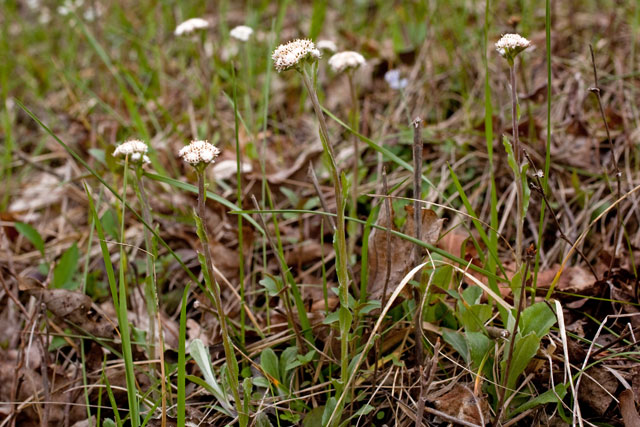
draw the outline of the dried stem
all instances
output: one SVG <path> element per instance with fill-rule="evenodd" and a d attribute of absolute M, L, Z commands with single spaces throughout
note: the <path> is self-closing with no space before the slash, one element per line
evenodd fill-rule
<path fill-rule="evenodd" d="M 618 164 L 614 147 L 606 117 L 602 103 L 601 95 L 601 91 L 598 84 L 598 78 L 593 46 L 589 44 L 594 76 L 594 87 L 589 88 L 589 92 L 595 93 L 601 115 L 605 128 L 608 142 L 611 153 L 617 187 L 616 200 L 620 199 L 621 195 L 621 173 Z M 621 219 L 621 211 L 619 207 L 616 207 L 616 227 L 614 231 L 614 240 L 613 255 L 611 258 L 609 265 L 609 271 L 611 271 L 615 258 L 616 260 L 619 235 L 620 229 L 622 228 Z"/>
<path fill-rule="evenodd" d="M 386 240 L 386 263 L 385 278 L 381 302 L 381 311 L 386 305 L 386 301 L 391 268 L 391 232 L 392 226 L 391 203 L 389 197 L 385 197 L 383 202 L 386 215 L 388 220 L 385 232 Z M 374 346 L 374 357 L 375 363 L 374 367 L 373 384 L 377 384 L 378 366 L 378 359 L 381 354 L 381 350 L 384 340 L 382 333 Z M 388 185 L 386 168 L 382 167 L 382 187 L 384 196 L 388 196 Z"/>
<path fill-rule="evenodd" d="M 422 230 L 422 210 L 420 201 L 422 190 L 422 156 L 423 146 L 421 136 L 421 118 L 417 117 L 413 122 L 414 132 L 413 146 L 414 174 L 413 190 L 414 208 L 415 238 L 419 241 L 421 240 Z M 423 362 L 422 325 L 421 294 L 420 286 L 413 288 L 414 297 L 416 308 L 414 323 L 415 337 L 415 355 L 418 366 L 422 367 Z M 414 262 L 417 266 L 421 261 L 421 247 L 415 245 L 414 250 Z"/>
<path fill-rule="evenodd" d="M 569 239 L 563 231 L 555 213 L 552 208 L 546 196 L 543 184 L 540 179 L 540 173 L 536 167 L 535 164 L 525 149 L 523 150 L 523 154 L 534 172 L 533 176 L 536 181 L 536 186 L 530 183 L 530 187 L 541 195 L 546 206 L 550 212 L 561 238 L 572 247 L 574 246 L 574 242 Z M 588 260 L 582 250 L 576 247 L 575 250 L 580 256 L 589 268 L 596 281 L 600 280 L 594 268 Z"/>

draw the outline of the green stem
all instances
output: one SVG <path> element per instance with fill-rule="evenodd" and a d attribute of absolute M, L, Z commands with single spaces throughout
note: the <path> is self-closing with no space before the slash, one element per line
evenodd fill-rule
<path fill-rule="evenodd" d="M 120 254 L 119 288 L 118 305 L 118 322 L 120 330 L 122 346 L 122 352 L 125 365 L 125 375 L 130 416 L 131 423 L 132 427 L 138 427 L 140 424 L 136 383 L 131 345 L 129 328 L 127 314 L 127 294 L 125 278 L 126 263 L 126 259 L 124 247 L 125 239 L 125 216 L 126 204 L 125 204 L 127 185 L 128 159 L 128 154 L 125 158 L 122 198 L 122 212 L 120 232 L 121 237 Z"/>
<path fill-rule="evenodd" d="M 354 152 L 353 159 L 353 165 L 351 191 L 351 202 L 348 216 L 357 217 L 358 181 L 359 151 L 359 137 L 352 135 Z M 351 114 L 352 124 L 352 129 L 359 133 L 359 104 L 356 89 L 353 80 L 353 70 L 347 72 L 351 101 L 352 110 Z M 358 234 L 358 225 L 355 223 L 349 223 L 348 253 L 352 254 L 355 253 L 355 247 Z"/>
<path fill-rule="evenodd" d="M 307 90 L 315 112 L 319 122 L 320 132 L 320 137 L 324 151 L 330 161 L 330 170 L 334 187 L 337 214 L 336 223 L 336 238 L 335 238 L 337 249 L 336 272 L 338 277 L 339 287 L 339 297 L 342 308 L 348 310 L 348 298 L 349 294 L 348 287 L 347 256 L 344 209 L 344 198 L 340 175 L 335 159 L 333 148 L 330 140 L 326 122 L 315 89 L 308 76 L 303 70 L 299 70 L 304 84 Z M 348 339 L 350 327 L 350 322 L 346 322 L 349 324 L 341 325 L 341 383 L 340 388 L 346 384 L 348 373 L 349 354 L 348 347 Z M 337 390 L 338 395 L 342 390 Z"/>
<path fill-rule="evenodd" d="M 523 226 L 524 220 L 523 203 L 524 189 L 522 188 L 523 182 L 522 177 L 516 175 L 516 207 L 517 211 L 516 218 L 516 244 L 514 249 L 516 258 L 516 271 L 519 271 L 522 263 L 523 237 Z M 511 85 L 512 107 L 512 122 L 514 146 L 514 155 L 516 163 L 518 169 L 521 170 L 521 149 L 519 141 L 518 129 L 517 106 L 517 97 L 515 67 L 515 61 L 510 61 L 510 75 Z"/>
<path fill-rule="evenodd" d="M 242 216 L 238 216 L 237 220 L 238 230 L 238 253 L 240 296 L 240 342 L 243 349 L 245 345 L 245 327 L 246 319 L 245 306 L 246 302 L 245 291 L 245 277 L 244 254 L 243 227 L 243 221 Z M 235 71 L 232 63 L 233 85 L 233 95 L 234 113 L 235 135 L 236 167 L 237 167 L 236 178 L 236 203 L 242 207 L 243 194 L 242 193 L 242 163 L 239 138 L 239 118 L 237 102 L 237 83 Z M 249 76 L 247 73 L 247 86 L 249 83 Z M 248 66 L 245 63 L 245 68 Z"/>
<path fill-rule="evenodd" d="M 212 257 L 209 245 L 206 217 L 205 199 L 206 201 L 204 167 L 199 165 L 196 169 L 198 178 L 198 203 L 197 214 L 202 228 L 201 233 L 198 233 L 200 237 L 206 262 L 206 273 L 208 276 L 214 303 L 221 329 L 224 350 L 228 368 L 228 376 L 241 426 L 246 426 L 248 422 L 247 415 L 243 413 L 243 407 L 239 392 L 239 374 L 238 365 L 233 346 L 230 337 L 225 313 L 222 305 L 219 286 L 213 275 L 213 264 Z"/>
<path fill-rule="evenodd" d="M 144 227 L 143 232 L 146 250 L 146 266 L 145 291 L 147 310 L 149 317 L 148 346 L 149 358 L 156 359 L 156 340 L 155 321 L 158 310 L 157 300 L 157 291 L 154 270 L 154 260 L 152 240 L 148 229 Z M 142 179 L 142 166 L 137 164 L 134 185 L 136 193 L 142 208 L 142 215 L 146 223 L 152 226 L 152 219 L 148 200 Z M 154 375 L 154 365 L 151 365 L 151 374 Z"/>

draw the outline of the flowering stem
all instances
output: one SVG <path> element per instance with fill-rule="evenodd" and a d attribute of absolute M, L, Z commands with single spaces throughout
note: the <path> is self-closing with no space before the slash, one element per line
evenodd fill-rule
<path fill-rule="evenodd" d="M 157 294 L 156 285 L 153 262 L 154 262 L 154 253 L 151 236 L 148 229 L 144 227 L 143 232 L 146 250 L 146 267 L 145 292 L 148 316 L 149 314 L 148 346 L 149 358 L 156 359 L 156 338 L 155 321 L 158 310 L 157 305 Z M 135 191 L 141 205 L 143 220 L 152 227 L 152 219 L 148 201 L 142 180 L 142 167 L 139 163 L 136 167 L 134 185 Z M 153 363 L 151 366 L 153 375 Z"/>
<path fill-rule="evenodd" d="M 359 153 L 359 139 L 354 133 L 353 138 L 354 157 L 353 155 L 353 175 L 351 187 L 351 202 L 349 216 L 353 218 L 357 216 L 358 179 Z M 353 80 L 353 70 L 349 70 L 347 74 L 351 98 L 352 114 L 352 128 L 359 134 L 359 105 L 355 86 Z M 355 222 L 349 222 L 349 242 L 348 249 L 349 253 L 354 253 L 357 236 L 358 224 Z"/>
<path fill-rule="evenodd" d="M 521 268 L 522 260 L 524 214 L 523 210 L 523 198 L 524 192 L 523 185 L 523 181 L 521 177 L 516 176 L 516 207 L 517 211 L 516 220 L 516 237 L 515 254 L 517 270 Z M 512 123 L 514 146 L 514 155 L 517 168 L 521 171 L 521 148 L 519 143 L 518 126 L 516 78 L 515 71 L 515 61 L 510 61 L 510 75 L 511 85 L 512 107 Z"/>
<path fill-rule="evenodd" d="M 205 185 L 204 166 L 198 165 L 196 168 L 198 179 L 198 196 L 197 219 L 199 223 L 200 232 L 198 234 L 202 243 L 206 264 L 206 269 L 205 273 L 209 279 L 207 282 L 210 286 L 210 290 L 213 295 L 213 299 L 221 329 L 224 350 L 228 367 L 228 375 L 229 383 L 231 387 L 240 421 L 240 425 L 245 426 L 248 422 L 247 415 L 243 411 L 243 407 L 239 393 L 239 373 L 238 364 L 230 337 L 225 314 L 222 305 L 219 287 L 213 276 L 213 262 L 208 240 L 208 235 L 206 221 L 206 213 L 205 202 L 206 198 L 205 189 Z"/>
<path fill-rule="evenodd" d="M 335 239 L 337 250 L 336 270 L 339 284 L 339 297 L 343 314 L 340 324 L 341 342 L 341 379 L 342 383 L 337 391 L 339 394 L 347 380 L 349 357 L 348 342 L 351 319 L 348 307 L 348 300 L 349 294 L 348 287 L 347 254 L 344 209 L 344 198 L 340 175 L 335 159 L 334 152 L 330 140 L 325 119 L 315 89 L 308 76 L 303 70 L 299 70 L 304 84 L 307 90 L 320 126 L 320 138 L 325 152 L 329 158 L 336 203 L 337 216 L 336 221 L 336 235 Z"/>
<path fill-rule="evenodd" d="M 122 352 L 125 365 L 125 375 L 131 423 L 132 427 L 136 427 L 140 424 L 136 382 L 128 321 L 127 312 L 127 295 L 125 275 L 126 263 L 126 259 L 124 247 L 125 239 L 125 213 L 126 205 L 125 201 L 127 186 L 127 177 L 129 156 L 125 155 L 122 198 L 122 211 L 120 233 L 121 238 L 120 253 L 119 288 L 118 303 L 118 322 L 120 330 L 122 345 Z"/>

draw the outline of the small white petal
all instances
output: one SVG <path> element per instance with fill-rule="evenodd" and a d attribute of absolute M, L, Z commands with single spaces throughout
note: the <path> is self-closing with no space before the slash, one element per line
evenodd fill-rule
<path fill-rule="evenodd" d="M 248 41 L 254 31 L 251 27 L 243 25 L 239 25 L 241 26 L 237 26 L 230 31 L 230 36 L 238 40 L 243 41 Z"/>
<path fill-rule="evenodd" d="M 333 55 L 329 60 L 329 64 L 332 69 L 335 73 L 339 73 L 349 69 L 356 69 L 362 65 L 366 62 L 363 56 L 359 53 L 352 51 L 345 51 Z"/>
<path fill-rule="evenodd" d="M 330 40 L 320 40 L 316 43 L 316 47 L 320 50 L 323 51 L 336 52 L 337 48 L 336 43 Z"/>
<path fill-rule="evenodd" d="M 201 29 L 205 29 L 210 26 L 209 22 L 201 18 L 191 18 L 179 24 L 176 28 L 174 32 L 175 36 L 187 35 L 192 33 L 197 30 Z"/>

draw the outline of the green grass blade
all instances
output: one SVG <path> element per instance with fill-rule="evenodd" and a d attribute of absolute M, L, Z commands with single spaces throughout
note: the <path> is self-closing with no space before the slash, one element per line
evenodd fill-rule
<path fill-rule="evenodd" d="M 185 384 L 186 374 L 186 316 L 186 312 L 189 290 L 189 286 L 186 286 L 184 290 L 180 314 L 178 352 L 178 361 L 177 400 L 177 426 L 185 425 L 186 407 L 186 388 Z"/>
<path fill-rule="evenodd" d="M 391 230 L 391 234 L 425 248 L 432 252 L 436 253 L 451 261 L 459 264 L 467 268 L 500 282 L 509 283 L 508 280 L 472 263 L 471 264 L 467 261 L 455 255 L 449 253 L 435 246 L 395 230 Z M 264 213 L 279 214 L 293 213 L 302 214 L 309 214 L 329 216 L 336 216 L 336 213 L 331 213 L 319 211 L 299 209 L 267 209 L 259 211 L 253 210 L 230 211 L 229 214 L 266 214 Z M 366 221 L 357 218 L 353 218 L 346 216 L 344 220 L 357 222 L 366 226 Z M 386 232 L 387 228 L 373 223 L 371 226 Z"/>

